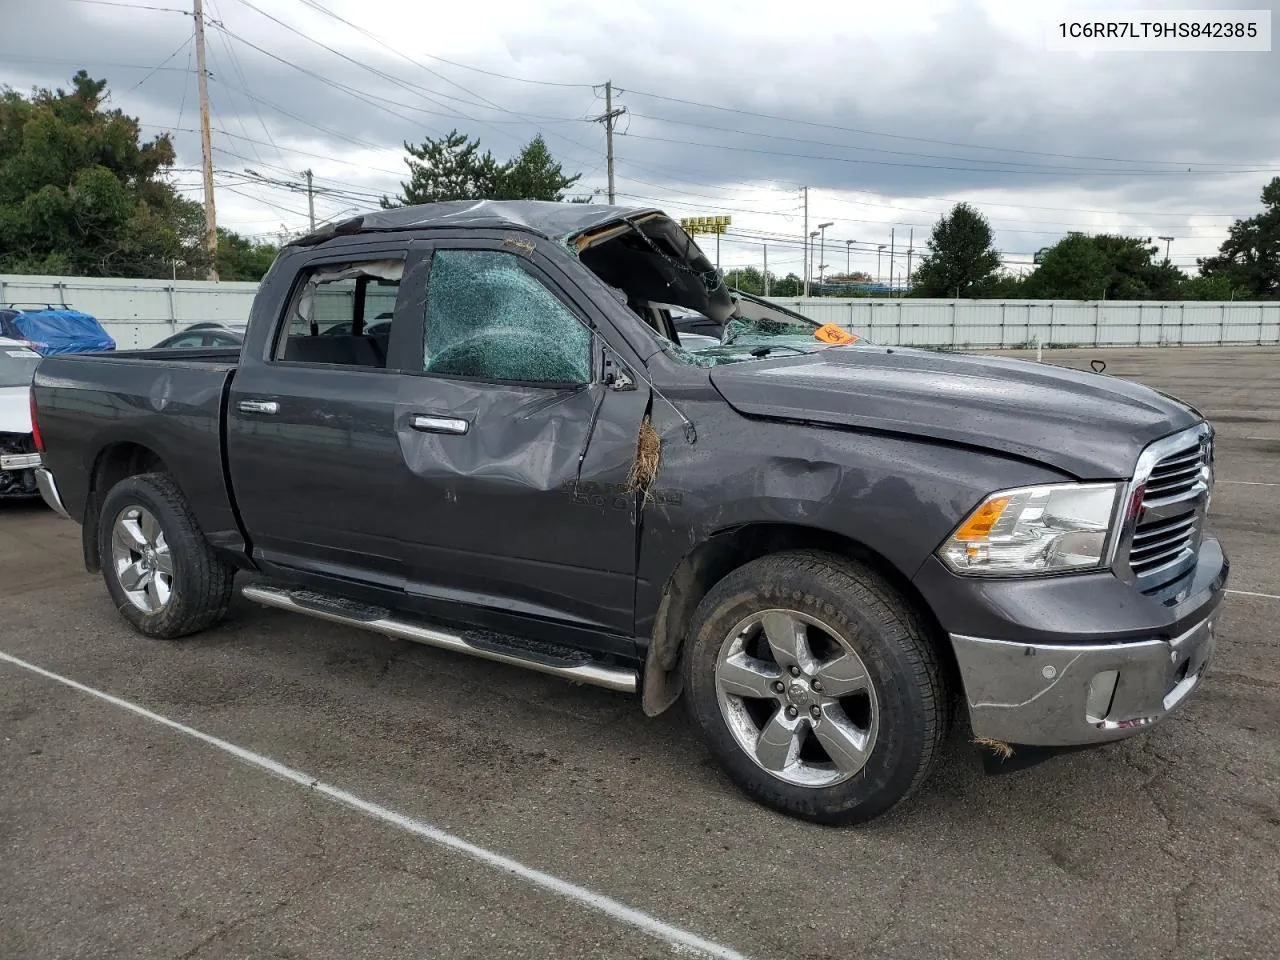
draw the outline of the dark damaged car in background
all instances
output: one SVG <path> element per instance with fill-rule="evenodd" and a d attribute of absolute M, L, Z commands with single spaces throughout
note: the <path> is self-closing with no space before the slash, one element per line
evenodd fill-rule
<path fill-rule="evenodd" d="M 657 210 L 570 204 L 461 202 L 379 211 L 325 229 L 286 247 L 260 286 L 242 349 L 136 351 L 42 360 L 34 385 L 35 434 L 45 456 L 37 479 L 47 502 L 82 525 L 86 567 L 102 573 L 111 604 L 143 635 L 174 640 L 222 621 L 239 571 L 244 595 L 266 606 L 636 694 L 646 714 L 658 715 L 683 697 L 725 772 L 754 800 L 826 824 L 865 821 L 889 809 L 925 782 L 957 713 L 996 766 L 1137 734 L 1171 714 L 1196 689 L 1209 663 L 1229 563 L 1205 524 L 1213 480 L 1213 429 L 1195 409 L 1126 380 L 1014 360 L 882 347 L 727 290 L 713 265 L 675 221 Z M 683 347 L 671 314 L 700 314 L 722 332 L 701 350 Z"/>

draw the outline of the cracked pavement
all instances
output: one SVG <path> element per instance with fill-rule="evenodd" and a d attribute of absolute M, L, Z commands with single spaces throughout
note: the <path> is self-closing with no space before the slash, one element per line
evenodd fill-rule
<path fill-rule="evenodd" d="M 959 726 L 929 784 L 909 803 L 863 828 L 821 829 L 753 806 L 717 771 L 680 709 L 648 721 L 632 698 L 237 602 L 225 626 L 175 644 L 133 635 L 113 611 L 100 580 L 80 568 L 78 528 L 36 505 L 0 507 L 0 649 L 209 733 L 759 959 L 822 960 L 1256 958 L 1280 953 L 1280 600 L 1229 596 L 1216 657 L 1204 685 L 1170 721 L 1138 737 L 1002 777 L 983 776 Z M 343 807 L 165 728 L 28 672 L 0 662 L 0 957 L 9 960 L 64 958 L 669 957 L 672 948 L 627 926 Z M 1219 429 L 1219 480 L 1280 481 L 1280 350 L 1046 351 L 1046 359 L 1081 367 L 1102 354 L 1110 374 L 1137 378 L 1197 404 Z M 1280 596 L 1280 487 L 1219 483 L 1211 517 L 1233 560 L 1232 588 Z"/>

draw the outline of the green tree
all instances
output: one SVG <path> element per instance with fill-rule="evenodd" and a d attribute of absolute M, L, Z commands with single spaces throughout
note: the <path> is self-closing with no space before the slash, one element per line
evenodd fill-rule
<path fill-rule="evenodd" d="M 753 266 L 748 266 L 744 268 L 735 268 L 724 273 L 724 281 L 727 286 L 755 295 L 764 295 L 764 276 L 760 268 Z M 770 292 L 772 292 L 777 279 L 770 273 Z"/>
<path fill-rule="evenodd" d="M 1261 194 L 1264 211 L 1252 218 L 1235 221 L 1217 256 L 1199 260 L 1200 273 L 1203 278 L 1223 278 L 1246 299 L 1280 299 L 1280 177 L 1275 177 L 1265 186 Z"/>
<path fill-rule="evenodd" d="M 994 249 L 992 230 L 986 218 L 977 210 L 965 203 L 959 203 L 937 222 L 927 243 L 928 250 L 912 277 L 912 297 L 957 297 L 974 298 L 983 296 L 995 281 L 1001 262 L 999 253 Z"/>
<path fill-rule="evenodd" d="M 1178 299 L 1205 301 L 1225 301 L 1251 298 L 1248 291 L 1235 287 L 1229 277 L 1221 274 L 1215 274 L 1208 276 L 1187 277 L 1183 280 L 1179 290 Z"/>
<path fill-rule="evenodd" d="M 410 180 L 401 183 L 402 195 L 394 200 L 383 197 L 382 207 L 420 204 L 452 200 L 482 199 L 492 195 L 503 172 L 504 165 L 498 163 L 488 150 L 481 154 L 479 140 L 473 140 L 455 130 L 440 138 L 427 138 L 417 146 L 405 142 L 404 146 L 409 155 L 405 161 L 410 171 Z"/>
<path fill-rule="evenodd" d="M 1000 299 L 1024 299 L 1029 297 L 1026 287 L 1026 278 L 1011 274 L 1003 274 L 998 276 L 987 292 L 988 297 Z"/>
<path fill-rule="evenodd" d="M 1027 296 L 1034 299 L 1060 299 L 1095 300 L 1104 298 L 1110 277 L 1109 265 L 1106 257 L 1089 236 L 1073 231 L 1046 251 L 1040 264 L 1024 284 Z"/>
<path fill-rule="evenodd" d="M 118 110 L 106 111 L 107 81 L 93 79 L 82 69 L 72 79 L 72 90 L 34 89 L 28 97 L 6 86 L 0 94 L 0 272 L 136 277 L 170 276 L 174 261 L 183 261 L 196 270 L 208 265 L 200 243 L 204 219 L 199 205 L 180 196 L 163 177 L 176 158 L 168 135 L 142 143 L 137 120 Z"/>
<path fill-rule="evenodd" d="M 260 281 L 272 264 L 279 252 L 276 246 L 269 244 L 258 244 L 236 233 L 219 229 L 216 261 L 219 279 L 226 281 Z"/>
<path fill-rule="evenodd" d="M 383 207 L 419 204 L 453 200 L 499 199 L 529 199 L 563 201 L 565 191 L 579 181 L 581 174 L 567 175 L 551 155 L 541 135 L 535 136 L 512 161 L 500 162 L 487 150 L 482 153 L 479 140 L 470 138 L 455 129 L 441 138 L 427 138 L 419 145 L 403 144 L 409 155 L 405 161 L 410 171 L 410 179 L 402 184 L 401 196 L 393 199 L 384 197 L 381 202 Z M 586 202 L 577 198 L 572 202 Z"/>
<path fill-rule="evenodd" d="M 1160 249 L 1147 239 L 1104 234 L 1092 236 L 1073 231 L 1046 251 L 1040 265 L 1025 283 L 1027 296 L 1038 299 L 1117 300 L 1170 300 L 1178 298 L 1186 277 L 1167 261 L 1156 259 Z"/>
<path fill-rule="evenodd" d="M 497 180 L 492 199 L 525 199 L 563 202 L 566 190 L 581 180 L 581 173 L 569 176 L 563 172 L 562 165 L 554 160 L 540 133 L 532 139 L 512 162 L 504 166 Z"/>
<path fill-rule="evenodd" d="M 770 292 L 770 297 L 797 297 L 803 295 L 803 280 L 794 273 L 789 273 L 784 277 L 775 281 L 771 279 Z"/>

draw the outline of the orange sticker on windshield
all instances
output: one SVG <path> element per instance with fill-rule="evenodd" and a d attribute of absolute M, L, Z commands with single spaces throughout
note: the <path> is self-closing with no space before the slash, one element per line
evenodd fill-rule
<path fill-rule="evenodd" d="M 835 324 L 825 324 L 814 331 L 814 337 L 822 342 L 834 345 L 845 345 L 855 343 L 858 338 Z"/>

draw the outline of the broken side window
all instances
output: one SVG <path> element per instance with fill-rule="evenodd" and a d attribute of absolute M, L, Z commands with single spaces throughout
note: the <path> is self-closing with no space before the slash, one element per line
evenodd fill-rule
<path fill-rule="evenodd" d="M 517 255 L 493 250 L 440 250 L 433 255 L 428 283 L 424 345 L 424 370 L 433 373 L 498 381 L 567 384 L 587 384 L 590 379 L 590 333 L 582 322 L 538 279 L 524 269 Z"/>
<path fill-rule="evenodd" d="M 403 272 L 403 260 L 391 259 L 319 266 L 308 270 L 291 299 L 285 327 L 277 343 L 275 359 L 279 361 L 382 368 L 386 367 L 391 324 Z"/>

